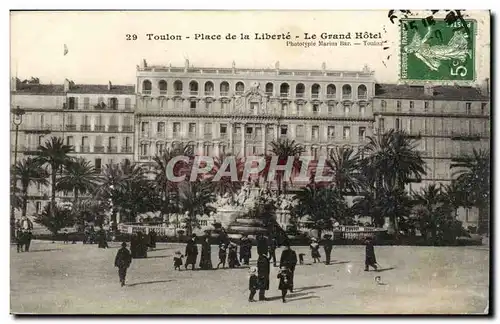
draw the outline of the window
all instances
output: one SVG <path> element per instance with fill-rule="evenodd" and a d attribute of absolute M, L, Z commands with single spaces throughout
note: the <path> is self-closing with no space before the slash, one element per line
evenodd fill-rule
<path fill-rule="evenodd" d="M 328 126 L 328 138 L 331 139 L 335 138 L 335 127 L 333 126 Z"/>
<path fill-rule="evenodd" d="M 180 129 L 181 127 L 180 122 L 174 122 L 173 125 L 173 133 L 176 134 L 180 133 Z"/>
<path fill-rule="evenodd" d="M 466 104 L 466 114 L 469 115 L 471 114 L 471 104 L 472 103 L 468 102 Z"/>
<path fill-rule="evenodd" d="M 382 111 L 386 111 L 385 110 L 387 106 L 387 102 L 385 100 L 381 100 L 381 105 Z"/>
<path fill-rule="evenodd" d="M 409 119 L 408 130 L 411 135 L 413 128 L 413 120 L 411 119 Z"/>
<path fill-rule="evenodd" d="M 146 143 L 142 143 L 140 149 L 140 154 L 143 156 L 147 156 L 148 154 L 148 149 L 149 145 Z"/>
<path fill-rule="evenodd" d="M 89 97 L 84 97 L 83 100 L 83 109 L 87 110 L 90 109 L 90 101 Z"/>
<path fill-rule="evenodd" d="M 164 133 L 165 131 L 165 122 L 158 122 L 157 127 L 157 132 L 160 133 Z"/>
<path fill-rule="evenodd" d="M 318 114 L 319 110 L 319 105 L 317 104 L 313 104 L 312 108 L 313 114 Z"/>
<path fill-rule="evenodd" d="M 360 108 L 360 115 L 363 116 L 365 115 L 366 111 L 366 104 L 362 103 L 361 102 L 359 106 Z"/>
<path fill-rule="evenodd" d="M 379 121 L 379 129 L 381 133 L 382 131 L 382 134 L 385 130 L 385 120 L 384 118 L 380 118 Z"/>
<path fill-rule="evenodd" d="M 131 110 L 131 100 L 130 98 L 126 98 L 125 101 L 125 110 Z"/>
<path fill-rule="evenodd" d="M 39 146 L 42 145 L 42 144 L 44 137 L 45 136 L 41 135 L 38 137 L 38 144 Z"/>
<path fill-rule="evenodd" d="M 197 105 L 197 102 L 195 101 L 190 101 L 190 108 L 192 109 L 196 109 Z"/>
<path fill-rule="evenodd" d="M 225 113 L 227 111 L 228 103 L 226 102 L 221 102 L 221 113 Z"/>
<path fill-rule="evenodd" d="M 95 163 L 94 163 L 96 171 L 100 172 L 101 168 L 101 158 L 96 158 L 95 161 Z"/>
<path fill-rule="evenodd" d="M 227 133 L 227 125 L 225 124 L 220 124 L 220 135 L 226 135 Z"/>
<path fill-rule="evenodd" d="M 299 137 L 303 137 L 304 135 L 304 126 L 302 125 L 297 125 L 296 128 L 296 136 Z"/>
<path fill-rule="evenodd" d="M 149 132 L 149 122 L 142 122 L 141 127 L 141 132 L 145 133 Z"/>
<path fill-rule="evenodd" d="M 196 123 L 189 123 L 188 128 L 189 126 L 188 130 L 190 134 L 196 135 Z"/>
<path fill-rule="evenodd" d="M 40 126 L 43 126 L 41 127 L 45 126 L 45 119 L 44 115 L 40 115 Z"/>
<path fill-rule="evenodd" d="M 344 115 L 347 116 L 350 114 L 350 108 L 351 108 L 350 104 L 345 104 L 344 107 Z"/>
<path fill-rule="evenodd" d="M 425 102 L 424 103 L 424 112 L 428 112 L 429 108 L 429 102 L 427 101 Z"/>
<path fill-rule="evenodd" d="M 210 122 L 204 124 L 204 134 L 207 135 L 211 135 L 212 133 L 212 123 L 208 123 Z"/>
<path fill-rule="evenodd" d="M 69 97 L 68 100 L 68 109 L 72 110 L 76 109 L 77 103 L 77 101 L 75 97 Z"/>
<path fill-rule="evenodd" d="M 312 134 L 311 132 L 312 139 L 317 140 L 319 136 L 319 126 L 312 126 Z"/>
<path fill-rule="evenodd" d="M 114 137 L 109 137 L 108 140 L 108 146 L 111 151 L 113 147 L 114 149 L 116 146 L 116 138 Z"/>
<path fill-rule="evenodd" d="M 487 103 L 481 103 L 481 115 L 485 115 L 486 113 L 486 111 Z"/>
<path fill-rule="evenodd" d="M 287 134 L 287 126 L 281 126 L 280 130 L 280 134 L 283 136 L 286 136 Z"/>
<path fill-rule="evenodd" d="M 158 84 L 158 87 L 161 95 L 163 95 L 167 93 L 167 82 L 164 80 L 160 80 Z"/>
<path fill-rule="evenodd" d="M 253 132 L 253 127 L 249 126 L 247 127 L 246 128 L 246 134 L 252 134 Z"/>
<path fill-rule="evenodd" d="M 252 101 L 250 104 L 250 112 L 253 113 L 258 113 L 258 103 L 254 103 Z"/>
<path fill-rule="evenodd" d="M 396 103 L 397 112 L 401 112 L 401 101 L 398 100 Z"/>
<path fill-rule="evenodd" d="M 243 83 L 241 82 L 237 82 L 236 84 L 235 91 L 236 89 L 236 94 L 243 94 L 244 90 L 244 88 L 245 88 Z"/>
<path fill-rule="evenodd" d="M 176 99 L 174 101 L 174 108 L 178 110 L 180 110 L 182 107 L 182 100 Z"/>
<path fill-rule="evenodd" d="M 367 89 L 365 85 L 360 85 L 358 88 L 358 98 L 361 99 L 366 99 L 367 97 Z"/>
<path fill-rule="evenodd" d="M 287 103 L 283 103 L 282 106 L 282 111 L 283 113 L 287 111 L 288 107 L 288 104 Z"/>
<path fill-rule="evenodd" d="M 220 84 L 220 90 L 221 96 L 227 96 L 229 91 L 229 83 L 225 81 Z"/>
<path fill-rule="evenodd" d="M 400 129 L 400 122 L 399 118 L 396 118 L 395 121 L 395 129 L 398 130 Z"/>
<path fill-rule="evenodd" d="M 303 110 L 303 104 L 301 103 L 297 103 L 296 106 L 296 112 L 297 114 L 301 114 Z"/>
<path fill-rule="evenodd" d="M 342 97 L 343 99 L 347 99 L 351 98 L 352 92 L 351 86 L 346 84 L 342 88 Z"/>
<path fill-rule="evenodd" d="M 333 103 L 328 103 L 328 112 L 329 114 L 333 114 L 334 110 L 334 106 L 335 107 Z"/>
<path fill-rule="evenodd" d="M 142 86 L 142 92 L 145 94 L 151 94 L 152 87 L 152 83 L 148 80 L 144 80 Z"/>
<path fill-rule="evenodd" d="M 205 104 L 205 109 L 206 111 L 210 111 L 211 110 L 212 102 L 206 101 Z"/>
<path fill-rule="evenodd" d="M 73 136 L 67 136 L 66 145 L 72 146 L 74 145 L 74 141 L 73 143 L 74 139 Z"/>
<path fill-rule="evenodd" d="M 118 99 L 116 98 L 109 98 L 108 101 L 108 105 L 111 110 L 118 110 Z"/>
<path fill-rule="evenodd" d="M 88 136 L 84 136 L 83 135 L 81 144 L 85 151 L 87 148 L 88 150 L 89 142 Z"/>
<path fill-rule="evenodd" d="M 37 201 L 35 204 L 35 213 L 38 214 L 40 213 L 41 207 L 41 202 Z"/>
<path fill-rule="evenodd" d="M 156 144 L 156 153 L 160 155 L 162 155 L 164 150 L 164 145 L 165 147 L 164 143 L 163 143 L 160 142 Z"/>
<path fill-rule="evenodd" d="M 359 139 L 360 141 L 364 141 L 366 137 L 366 128 L 364 127 L 359 127 Z"/>
<path fill-rule="evenodd" d="M 130 137 L 125 137 L 125 142 L 124 140 L 125 144 L 125 147 L 128 147 L 126 148 L 130 147 L 130 143 L 131 145 L 130 141 Z"/>
<path fill-rule="evenodd" d="M 411 101 L 409 103 L 409 111 L 412 112 L 414 108 L 414 103 L 415 102 Z"/>
<path fill-rule="evenodd" d="M 350 140 L 350 127 L 348 126 L 344 126 L 343 131 L 343 139 L 346 140 Z"/>

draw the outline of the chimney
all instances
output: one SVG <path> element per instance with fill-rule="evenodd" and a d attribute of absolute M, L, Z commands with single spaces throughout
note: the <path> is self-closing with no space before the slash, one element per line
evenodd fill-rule
<path fill-rule="evenodd" d="M 108 91 L 111 91 L 112 87 L 112 85 L 111 81 L 108 81 Z"/>
<path fill-rule="evenodd" d="M 432 84 L 428 83 L 425 83 L 424 86 L 424 95 L 427 96 L 433 96 L 434 94 L 434 90 Z"/>
<path fill-rule="evenodd" d="M 67 79 L 65 79 L 64 84 L 64 92 L 69 92 L 70 88 L 70 81 Z"/>
<path fill-rule="evenodd" d="M 17 79 L 16 77 L 12 77 L 11 80 L 11 91 L 15 91 L 13 92 L 17 91 Z"/>

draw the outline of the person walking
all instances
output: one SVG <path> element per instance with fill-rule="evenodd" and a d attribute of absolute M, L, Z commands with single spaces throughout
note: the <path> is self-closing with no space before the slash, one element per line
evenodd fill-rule
<path fill-rule="evenodd" d="M 277 266 L 276 262 L 276 255 L 277 241 L 275 237 L 273 237 L 270 239 L 269 246 L 269 256 L 273 263 L 273 266 L 275 267 Z"/>
<path fill-rule="evenodd" d="M 325 253 L 326 260 L 324 264 L 329 265 L 331 260 L 331 254 L 333 246 L 333 243 L 332 236 L 328 234 L 324 235 L 323 245 Z"/>
<path fill-rule="evenodd" d="M 120 249 L 118 251 L 116 255 L 114 264 L 118 269 L 119 278 L 121 286 L 121 287 L 125 286 L 126 277 L 127 271 L 132 261 L 132 257 L 131 252 L 127 249 L 127 245 L 126 242 L 123 242 Z"/>
<path fill-rule="evenodd" d="M 199 267 L 203 270 L 212 270 L 213 268 L 212 262 L 211 259 L 211 247 L 209 239 L 209 236 L 205 236 L 203 239 L 201 250 L 201 254 Z"/>
<path fill-rule="evenodd" d="M 249 260 L 251 257 L 251 250 L 252 244 L 250 240 L 246 234 L 243 234 L 243 235 L 240 241 L 240 259 L 239 261 L 241 262 L 245 265 L 249 265 Z"/>
<path fill-rule="evenodd" d="M 321 254 L 320 256 L 319 249 L 320 247 L 318 243 L 316 238 L 312 238 L 311 241 L 312 241 L 310 245 L 311 253 L 311 257 L 313 258 L 314 262 L 315 263 L 320 262 Z"/>
<path fill-rule="evenodd" d="M 255 301 L 254 297 L 258 288 L 259 288 L 258 283 L 257 268 L 255 267 L 251 267 L 249 270 L 249 288 L 250 294 L 248 300 L 250 302 L 255 302 Z"/>
<path fill-rule="evenodd" d="M 198 248 L 196 244 L 196 234 L 192 234 L 191 238 L 188 242 L 186 246 L 185 252 L 186 260 L 185 265 L 185 269 L 187 269 L 188 265 L 192 265 L 192 271 L 193 269 L 194 271 L 198 253 Z"/>
<path fill-rule="evenodd" d="M 263 301 L 267 300 L 265 296 L 265 290 L 269 290 L 270 278 L 270 263 L 269 259 L 266 254 L 262 253 L 259 256 L 257 263 L 257 274 L 258 278 L 259 296 L 259 301 Z"/>
<path fill-rule="evenodd" d="M 290 289 L 289 287 L 290 292 L 293 292 L 294 284 L 294 276 L 295 268 L 297 264 L 297 255 L 295 251 L 291 249 L 289 242 L 286 241 L 284 245 L 285 248 L 282 253 L 280 259 L 280 267 L 284 267 L 290 271 L 289 285 Z"/>
<path fill-rule="evenodd" d="M 282 302 L 286 304 L 286 297 L 288 290 L 291 290 L 291 271 L 284 266 L 281 266 L 278 274 L 277 277 L 279 280 L 279 284 L 278 289 L 281 290 L 282 294 Z"/>
<path fill-rule="evenodd" d="M 219 260 L 217 267 L 217 270 L 222 263 L 223 268 L 225 268 L 227 256 L 227 247 L 225 243 L 220 241 L 218 254 Z"/>
<path fill-rule="evenodd" d="M 371 237 L 367 237 L 365 241 L 365 246 L 366 244 L 365 251 L 365 270 L 363 271 L 369 271 L 369 266 L 373 267 L 376 271 L 378 270 L 377 265 L 377 263 L 375 255 L 373 242 Z"/>

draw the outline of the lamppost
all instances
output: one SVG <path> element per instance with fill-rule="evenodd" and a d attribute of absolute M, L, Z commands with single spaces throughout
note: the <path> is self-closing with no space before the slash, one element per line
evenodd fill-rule
<path fill-rule="evenodd" d="M 15 131 L 14 154 L 14 167 L 16 166 L 17 162 L 17 153 L 18 137 L 19 127 L 22 122 L 22 117 L 25 112 L 17 106 L 17 108 L 12 111 L 13 115 L 13 122 L 15 126 Z M 17 183 L 15 174 L 10 174 L 12 176 L 11 199 L 11 215 L 10 219 L 11 235 L 11 241 L 15 241 L 15 208 L 14 204 L 15 192 L 16 183 Z M 16 170 L 13 168 L 12 173 Z"/>

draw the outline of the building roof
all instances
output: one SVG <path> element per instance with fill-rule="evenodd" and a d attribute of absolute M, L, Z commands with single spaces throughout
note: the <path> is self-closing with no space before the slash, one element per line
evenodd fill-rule
<path fill-rule="evenodd" d="M 401 85 L 393 84 L 376 84 L 375 97 L 379 98 L 398 99 L 447 100 L 467 101 L 468 100 L 480 100 L 489 101 L 489 97 L 482 94 L 479 89 L 473 87 L 461 86 L 433 86 L 433 95 L 426 95 L 424 92 L 424 86 Z"/>
<path fill-rule="evenodd" d="M 77 93 L 110 94 L 131 94 L 131 95 L 135 94 L 135 85 L 111 85 L 111 90 L 107 84 L 103 85 L 95 84 L 75 84 L 77 85 L 72 85 L 68 93 Z"/>
<path fill-rule="evenodd" d="M 37 84 L 21 83 L 17 83 L 16 88 L 16 92 L 20 93 L 33 94 L 48 94 L 59 95 L 63 94 L 64 96 L 64 86 L 61 84 Z"/>

